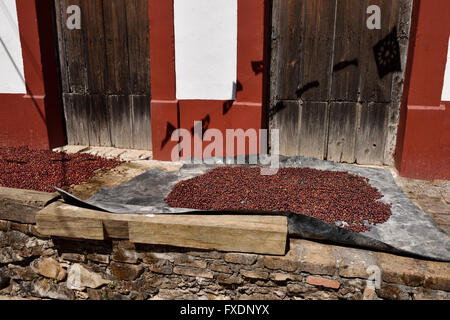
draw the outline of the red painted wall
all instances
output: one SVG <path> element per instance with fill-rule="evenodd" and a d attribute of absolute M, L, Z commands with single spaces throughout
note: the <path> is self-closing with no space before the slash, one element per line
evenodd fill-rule
<path fill-rule="evenodd" d="M 0 94 L 0 146 L 18 146 L 27 145 L 33 148 L 46 149 L 63 145 L 65 141 L 62 108 L 59 100 L 58 87 L 57 58 L 55 48 L 52 20 L 53 13 L 52 8 L 52 0 L 41 0 L 37 1 L 23 0 L 16 0 L 24 66 L 27 94 Z"/>
<path fill-rule="evenodd" d="M 397 143 L 396 158 L 396 166 L 401 176 L 412 178 L 431 180 L 436 179 L 450 179 L 450 103 L 441 101 L 447 57 L 448 45 L 450 33 L 450 0 L 436 0 L 430 1 L 414 0 L 413 18 L 404 92 Z"/>
<path fill-rule="evenodd" d="M 268 6 L 266 0 L 238 0 L 238 26 L 237 79 L 243 89 L 237 91 L 236 100 L 226 107 L 227 112 L 224 112 L 224 105 L 228 101 L 194 100 L 177 100 L 175 90 L 175 63 L 173 14 L 173 0 L 162 1 L 154 0 L 149 0 L 152 97 L 151 110 L 153 153 L 154 160 L 171 160 L 171 153 L 177 142 L 166 141 L 170 138 L 170 128 L 180 128 L 191 130 L 195 121 L 200 121 L 209 115 L 210 120 L 209 127 L 221 130 L 225 136 L 225 129 L 260 129 L 264 124 L 264 110 L 267 57 L 265 49 L 268 23 Z M 255 70 L 254 66 L 262 66 L 261 72 Z M 224 154 L 215 154 L 219 156 Z"/>

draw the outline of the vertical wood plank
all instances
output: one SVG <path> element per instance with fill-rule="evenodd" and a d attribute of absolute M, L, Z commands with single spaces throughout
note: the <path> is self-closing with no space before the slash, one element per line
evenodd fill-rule
<path fill-rule="evenodd" d="M 355 146 L 357 123 L 357 103 L 351 102 L 333 102 L 330 106 L 330 114 L 328 140 L 327 160 L 337 162 L 342 162 L 353 163 L 355 160 Z"/>
<path fill-rule="evenodd" d="M 305 0 L 274 0 L 273 5 L 273 24 L 277 26 L 273 35 L 273 59 L 272 77 L 275 77 L 273 99 L 296 99 L 296 93 L 300 79 L 300 76 L 303 72 L 303 65 L 302 60 L 303 56 L 304 36 L 304 22 Z"/>
<path fill-rule="evenodd" d="M 370 103 L 363 105 L 361 111 L 361 117 L 357 135 L 356 138 L 356 161 L 360 164 L 377 164 L 382 165 L 384 161 L 384 154 L 387 118 L 389 105 L 388 103 Z"/>
<path fill-rule="evenodd" d="M 55 22 L 57 30 L 58 47 L 60 68 L 59 68 L 61 76 L 61 85 L 62 91 L 66 93 L 70 91 L 69 84 L 67 69 L 67 59 L 65 51 L 66 51 L 65 45 L 64 32 L 63 28 L 65 28 L 62 1 L 55 0 Z"/>
<path fill-rule="evenodd" d="M 336 27 L 335 47 L 334 52 L 332 90 L 331 99 L 341 101 L 358 101 L 360 76 L 360 70 L 361 62 L 359 58 L 360 54 L 360 50 L 361 34 L 366 26 L 366 9 L 365 2 L 360 0 L 338 0 Z"/>
<path fill-rule="evenodd" d="M 150 96 L 146 95 L 133 95 L 130 96 L 131 108 L 132 130 L 132 145 L 134 149 L 152 150 L 151 133 L 150 99 L 151 100 Z"/>
<path fill-rule="evenodd" d="M 75 94 L 65 93 L 63 95 L 64 107 L 66 119 L 66 123 L 68 143 L 72 145 L 89 145 L 88 114 L 88 110 L 86 98 L 85 94 Z"/>
<path fill-rule="evenodd" d="M 112 146 L 119 148 L 131 148 L 132 144 L 132 124 L 131 109 L 128 95 L 111 95 L 107 97 L 108 108 L 109 110 L 109 119 L 111 134 L 111 138 Z"/>
<path fill-rule="evenodd" d="M 127 41 L 128 41 L 127 33 L 126 10 L 126 4 L 125 0 L 103 0 L 104 20 L 106 44 L 106 55 L 108 70 L 108 79 L 107 94 L 121 94 L 128 93 L 129 72 L 128 53 Z"/>
<path fill-rule="evenodd" d="M 148 0 L 126 0 L 126 7 L 128 42 L 129 70 L 129 91 L 133 94 L 150 94 L 150 73 L 149 40 L 149 34 L 148 5 Z"/>
<path fill-rule="evenodd" d="M 326 145 L 328 126 L 328 120 L 327 103 L 323 102 L 303 102 L 301 109 L 301 116 L 299 136 L 300 151 L 299 156 L 311 157 L 324 160 L 326 156 Z"/>
<path fill-rule="evenodd" d="M 295 156 L 299 154 L 300 150 L 300 126 L 301 106 L 298 101 L 283 101 L 278 103 L 278 107 L 283 108 L 273 115 L 273 121 L 275 128 L 279 129 L 280 154 L 287 156 Z"/>
<path fill-rule="evenodd" d="M 380 31 L 376 29 L 370 30 L 367 28 L 363 28 L 361 43 L 361 52 L 360 56 L 361 64 L 361 73 L 360 78 L 361 86 L 361 102 L 390 102 L 391 98 L 391 89 L 393 76 L 390 74 L 381 79 L 378 74 L 376 64 L 373 48 L 377 43 L 388 35 L 397 24 L 399 5 L 399 1 L 367 0 L 366 3 L 366 8 L 371 5 L 378 5 L 381 10 L 381 20 L 382 22 Z"/>
<path fill-rule="evenodd" d="M 89 93 L 100 93 L 104 92 L 107 79 L 107 70 L 105 50 L 105 36 L 103 24 L 103 11 L 102 0 L 82 0 L 82 8 L 86 20 L 83 28 L 81 29 L 84 30 L 87 53 L 87 85 Z"/>
<path fill-rule="evenodd" d="M 304 30 L 305 34 L 303 56 L 303 66 L 298 87 L 303 88 L 310 83 L 317 81 L 319 85 L 311 89 L 304 92 L 301 98 L 307 101 L 329 101 L 331 81 L 331 73 L 333 57 L 334 38 L 336 11 L 336 0 L 316 0 L 312 1 L 304 0 L 306 5 L 304 20 L 305 25 Z"/>
<path fill-rule="evenodd" d="M 91 94 L 86 96 L 87 104 L 89 112 L 88 113 L 89 142 L 89 145 L 94 146 L 112 146 L 111 138 L 110 125 L 108 115 L 108 110 L 106 98 L 103 94 Z"/>
<path fill-rule="evenodd" d="M 66 48 L 65 52 L 68 84 L 70 92 L 75 93 L 82 93 L 86 92 L 87 77 L 86 66 L 87 56 L 84 44 L 85 38 L 84 40 L 83 28 L 88 25 L 83 14 L 82 1 L 80 0 L 61 0 L 60 6 L 62 19 L 60 20 L 61 24 L 62 37 Z M 68 18 L 67 9 L 70 5 L 78 5 L 81 9 L 81 30 L 76 29 L 70 30 L 66 27 L 66 22 Z"/>

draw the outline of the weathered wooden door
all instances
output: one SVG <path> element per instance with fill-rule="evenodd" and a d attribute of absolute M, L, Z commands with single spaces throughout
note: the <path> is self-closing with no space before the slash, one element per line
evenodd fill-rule
<path fill-rule="evenodd" d="M 403 72 L 401 66 L 404 62 L 409 32 L 411 0 L 274 0 L 272 10 L 272 40 L 269 126 L 280 131 L 280 153 L 286 155 L 298 155 L 340 162 L 371 164 L 382 164 L 391 161 L 402 91 Z M 381 10 L 381 29 L 370 30 L 367 26 L 367 7 L 377 5 Z"/>
<path fill-rule="evenodd" d="M 148 0 L 55 0 L 56 15 L 61 71 L 63 97 L 68 143 L 76 145 L 109 146 L 151 150 L 150 105 L 151 92 L 150 87 L 150 63 L 149 40 Z M 75 13 L 67 9 L 75 4 L 81 11 L 81 29 L 71 29 L 67 28 L 67 20 Z"/>

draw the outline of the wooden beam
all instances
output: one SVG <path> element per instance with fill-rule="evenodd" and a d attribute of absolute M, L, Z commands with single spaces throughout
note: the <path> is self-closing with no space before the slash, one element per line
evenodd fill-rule
<path fill-rule="evenodd" d="M 144 217 L 138 221 L 129 222 L 130 241 L 140 243 L 170 245 L 182 247 L 227 251 L 231 251 L 266 254 L 281 255 L 285 254 L 287 234 L 287 218 L 280 216 L 255 216 L 219 215 L 204 216 L 182 215 L 156 215 L 152 217 Z"/>
<path fill-rule="evenodd" d="M 140 243 L 169 245 L 173 246 L 226 251 L 280 255 L 285 254 L 288 229 L 287 228 L 287 218 L 283 216 L 235 215 L 140 215 L 130 214 L 114 214 L 76 207 L 59 202 L 55 202 L 40 211 L 36 216 L 38 230 L 42 235 L 85 239 L 102 240 L 106 238 L 128 239 L 132 242 Z"/>

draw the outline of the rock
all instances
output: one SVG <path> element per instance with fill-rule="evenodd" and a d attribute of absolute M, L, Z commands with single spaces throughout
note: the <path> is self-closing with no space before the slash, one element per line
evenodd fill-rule
<path fill-rule="evenodd" d="M 269 276 L 268 272 L 261 270 L 260 270 L 256 269 L 258 270 L 241 270 L 240 273 L 244 278 L 250 279 L 267 280 Z"/>
<path fill-rule="evenodd" d="M 399 286 L 382 283 L 381 287 L 382 288 L 376 291 L 376 292 L 379 297 L 384 299 L 393 300 L 410 300 L 410 295 L 404 290 Z"/>
<path fill-rule="evenodd" d="M 37 274 L 33 269 L 33 268 L 29 266 L 25 267 L 18 266 L 16 265 L 10 264 L 9 263 L 8 268 L 11 274 L 11 279 L 25 281 L 31 281 L 35 279 L 38 275 Z"/>
<path fill-rule="evenodd" d="M 155 263 L 151 264 L 150 263 L 149 270 L 155 273 L 157 273 L 169 275 L 173 273 L 173 268 L 170 262 L 166 260 L 159 260 Z"/>
<path fill-rule="evenodd" d="M 61 255 L 61 259 L 66 261 L 75 262 L 85 262 L 86 258 L 85 257 L 83 254 L 69 253 L 64 253 Z"/>
<path fill-rule="evenodd" d="M 225 255 L 225 261 L 230 263 L 246 265 L 251 265 L 255 263 L 257 259 L 257 255 L 252 254 L 236 253 L 228 253 L 226 254 Z"/>
<path fill-rule="evenodd" d="M 9 286 L 10 282 L 10 278 L 5 272 L 1 271 L 0 272 L 0 290 L 1 290 Z"/>
<path fill-rule="evenodd" d="M 306 278 L 306 282 L 311 285 L 323 287 L 333 289 L 339 289 L 340 285 L 339 281 L 323 278 L 321 277 L 309 276 Z"/>
<path fill-rule="evenodd" d="M 65 279 L 66 275 L 66 271 L 58 262 L 51 258 L 45 258 L 38 263 L 37 272 L 39 274 L 45 277 L 55 279 L 59 281 L 61 281 Z"/>
<path fill-rule="evenodd" d="M 217 277 L 217 282 L 222 284 L 231 285 L 239 285 L 243 283 L 243 279 L 241 277 L 237 276 L 232 276 L 223 274 L 219 274 Z"/>
<path fill-rule="evenodd" d="M 112 260 L 119 262 L 130 263 L 137 263 L 138 261 L 138 255 L 135 249 L 135 245 L 132 243 L 128 241 L 116 241 L 118 242 L 114 242 L 112 258 Z"/>
<path fill-rule="evenodd" d="M 70 289 L 82 291 L 87 288 L 95 289 L 107 284 L 111 282 L 110 281 L 103 279 L 101 275 L 91 271 L 79 264 L 74 264 L 69 268 L 67 282 L 67 287 Z"/>
<path fill-rule="evenodd" d="M 134 265 L 116 262 L 112 261 L 110 265 L 111 272 L 117 279 L 127 281 L 131 281 L 136 279 L 143 273 L 144 269 L 141 265 Z"/>
<path fill-rule="evenodd" d="M 104 254 L 88 254 L 87 257 L 88 260 L 104 264 L 109 264 L 110 260 L 109 256 Z"/>
<path fill-rule="evenodd" d="M 200 269 L 189 267 L 176 267 L 172 270 L 175 274 L 191 276 L 192 277 L 198 277 L 202 278 L 213 279 L 214 276 L 212 272 Z"/>
<path fill-rule="evenodd" d="M 31 289 L 33 293 L 39 297 L 43 298 L 47 298 L 59 300 L 73 300 L 74 296 L 73 292 L 66 288 L 60 285 L 56 284 L 50 279 L 41 279 L 32 283 L 32 287 Z"/>

